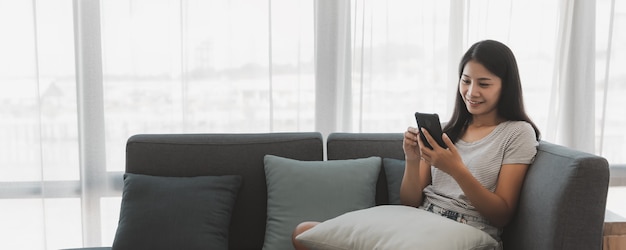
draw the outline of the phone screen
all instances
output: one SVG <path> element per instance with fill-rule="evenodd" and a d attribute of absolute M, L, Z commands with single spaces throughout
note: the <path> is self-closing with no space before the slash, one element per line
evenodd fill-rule
<path fill-rule="evenodd" d="M 437 143 L 437 144 L 443 148 L 447 148 L 447 145 L 443 142 L 442 135 L 442 130 L 440 121 L 438 115 L 435 113 L 425 113 L 415 112 L 415 116 L 418 126 L 421 131 L 422 128 L 426 129 Z M 429 144 L 424 135 L 420 133 L 420 136 L 422 140 L 428 148 L 433 149 L 433 147 Z"/>

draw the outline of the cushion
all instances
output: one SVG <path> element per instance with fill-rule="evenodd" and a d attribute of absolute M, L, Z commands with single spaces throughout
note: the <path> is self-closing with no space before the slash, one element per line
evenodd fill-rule
<path fill-rule="evenodd" d="M 240 176 L 232 176 L 163 177 L 126 173 L 124 177 L 124 183 L 119 222 L 113 244 L 113 249 L 228 249 L 228 236 L 231 212 L 240 186 L 242 181 Z"/>
<path fill-rule="evenodd" d="M 375 206 L 376 185 L 381 166 L 381 157 L 375 157 L 345 160 L 317 161 L 301 161 L 268 155 L 264 159 L 268 196 L 266 233 L 263 249 L 273 250 L 292 249 L 291 235 L 298 224 L 305 221 L 323 221 L 337 216 L 347 212 Z"/>
<path fill-rule="evenodd" d="M 310 249 L 325 249 L 329 250 L 338 249 L 439 249 L 452 250 L 457 249 L 461 250 L 474 249 L 494 249 L 498 248 L 498 242 L 486 233 L 474 227 L 454 221 L 427 211 L 413 207 L 398 205 L 382 205 L 376 207 L 350 212 L 326 221 L 299 235 L 295 238 Z"/>
<path fill-rule="evenodd" d="M 400 194 L 400 189 L 404 173 L 405 167 L 405 161 L 391 158 L 383 158 L 383 165 L 387 182 L 387 186 L 388 194 L 389 204 L 394 205 L 401 205 Z"/>

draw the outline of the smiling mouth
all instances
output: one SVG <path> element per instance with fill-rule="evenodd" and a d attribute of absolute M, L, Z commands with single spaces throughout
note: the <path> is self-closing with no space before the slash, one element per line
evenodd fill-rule
<path fill-rule="evenodd" d="M 484 103 L 482 102 L 474 101 L 467 99 L 465 100 L 471 105 L 478 105 Z"/>

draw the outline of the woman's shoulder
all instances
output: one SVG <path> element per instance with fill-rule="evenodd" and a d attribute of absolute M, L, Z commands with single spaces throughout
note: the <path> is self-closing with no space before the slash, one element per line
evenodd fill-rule
<path fill-rule="evenodd" d="M 533 129 L 531 124 L 529 122 L 523 121 L 507 121 L 503 123 L 507 125 L 505 126 L 511 129 Z"/>
<path fill-rule="evenodd" d="M 504 126 L 503 130 L 506 131 L 504 132 L 513 136 L 526 136 L 534 138 L 536 138 L 535 133 L 535 131 L 533 127 L 529 122 L 523 121 L 505 121 L 507 122 L 503 122 Z"/>

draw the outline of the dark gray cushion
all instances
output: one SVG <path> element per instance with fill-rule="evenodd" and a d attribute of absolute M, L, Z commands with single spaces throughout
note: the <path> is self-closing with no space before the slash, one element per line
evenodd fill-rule
<path fill-rule="evenodd" d="M 394 205 L 401 205 L 400 194 L 400 189 L 404 173 L 405 167 L 405 161 L 391 158 L 383 158 L 383 165 L 387 182 L 387 188 L 388 192 L 389 204 Z"/>
<path fill-rule="evenodd" d="M 112 249 L 228 249 L 228 233 L 232 208 L 235 202 L 237 193 L 242 181 L 240 176 L 229 175 L 225 176 L 169 177 L 152 176 L 126 173 L 124 179 L 124 187 L 119 222 Z"/>

